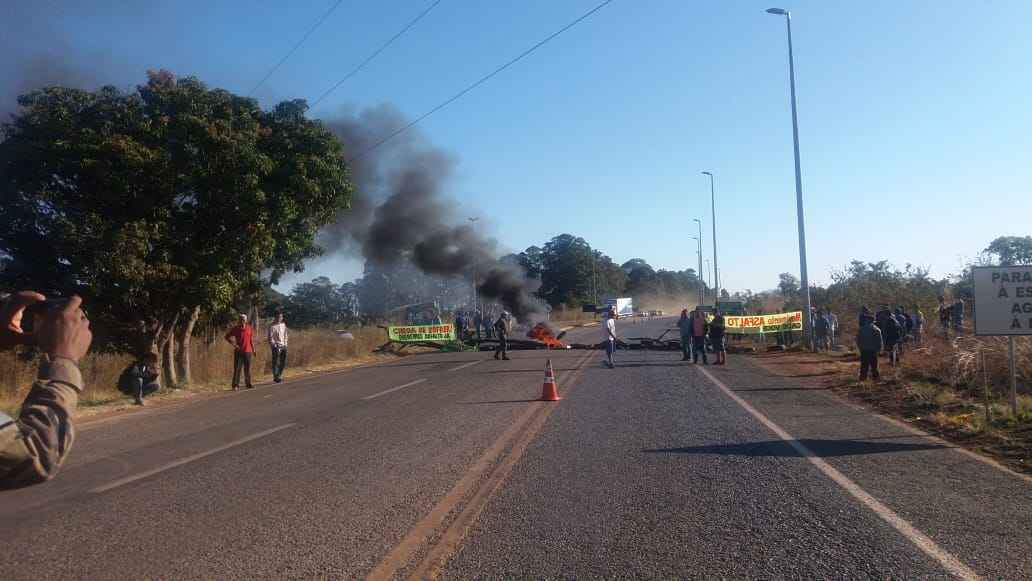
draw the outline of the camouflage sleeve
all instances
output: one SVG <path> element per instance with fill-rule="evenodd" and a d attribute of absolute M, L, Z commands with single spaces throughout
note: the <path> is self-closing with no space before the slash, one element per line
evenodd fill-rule
<path fill-rule="evenodd" d="M 15 488 L 45 481 L 55 477 L 74 442 L 74 432 L 71 420 L 83 384 L 80 371 L 74 362 L 63 358 L 41 365 L 38 379 L 23 403 L 19 417 L 15 420 L 0 413 L 0 488 Z"/>

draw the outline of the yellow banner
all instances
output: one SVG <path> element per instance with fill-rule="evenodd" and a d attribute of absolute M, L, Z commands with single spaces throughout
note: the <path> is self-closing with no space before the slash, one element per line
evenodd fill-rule
<path fill-rule="evenodd" d="M 754 334 L 787 331 L 802 331 L 802 311 L 796 311 L 787 313 L 749 316 L 724 316 L 726 332 L 733 334 Z"/>

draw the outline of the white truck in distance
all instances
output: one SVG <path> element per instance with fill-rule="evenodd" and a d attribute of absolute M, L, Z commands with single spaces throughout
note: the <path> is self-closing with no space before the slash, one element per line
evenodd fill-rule
<path fill-rule="evenodd" d="M 632 298 L 611 298 L 605 300 L 605 311 L 608 311 L 611 307 L 615 309 L 618 318 L 633 316 L 633 303 Z"/>

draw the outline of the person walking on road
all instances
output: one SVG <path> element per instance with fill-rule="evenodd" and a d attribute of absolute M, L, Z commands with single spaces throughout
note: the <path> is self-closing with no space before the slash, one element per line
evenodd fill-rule
<path fill-rule="evenodd" d="M 719 310 L 715 310 L 713 319 L 709 325 L 709 338 L 713 351 L 717 359 L 714 364 L 721 365 L 726 365 L 725 326 L 725 322 L 724 317 Z"/>
<path fill-rule="evenodd" d="M 605 344 L 606 356 L 606 365 L 611 369 L 615 368 L 614 354 L 616 347 L 616 326 L 615 321 L 617 317 L 615 310 L 611 308 L 607 313 L 602 325 Z"/>
<path fill-rule="evenodd" d="M 856 337 L 856 345 L 860 352 L 860 381 L 865 381 L 870 373 L 871 377 L 876 381 L 880 379 L 878 367 L 878 355 L 884 347 L 881 330 L 874 323 L 873 319 L 869 317 L 864 317 L 861 322 L 861 326 Z"/>
<path fill-rule="evenodd" d="M 247 314 L 240 314 L 238 324 L 229 330 L 224 337 L 234 348 L 234 369 L 232 383 L 232 390 L 238 390 L 242 370 L 245 377 L 247 389 L 253 389 L 251 374 L 251 365 L 254 353 L 253 338 L 253 327 L 248 323 Z"/>
<path fill-rule="evenodd" d="M 705 347 L 705 339 L 710 325 L 706 322 L 705 314 L 701 311 L 697 309 L 693 311 L 692 320 L 692 339 L 693 363 L 698 364 L 699 353 L 702 353 L 703 364 L 709 365 Z"/>
<path fill-rule="evenodd" d="M 511 331 L 511 319 L 508 312 L 503 311 L 493 325 L 494 331 L 497 336 L 499 343 L 498 347 L 495 352 L 494 357 L 496 359 L 511 360 L 508 356 L 508 337 Z"/>
<path fill-rule="evenodd" d="M 283 315 L 280 313 L 276 315 L 274 324 L 270 325 L 267 336 L 271 351 L 272 361 L 272 372 L 275 384 L 282 382 L 282 376 L 286 365 L 288 344 L 288 332 Z"/>
<path fill-rule="evenodd" d="M 686 361 L 690 360 L 691 345 L 692 339 L 692 321 L 688 313 L 687 309 L 683 309 L 677 324 L 680 333 L 682 356 L 682 361 Z"/>

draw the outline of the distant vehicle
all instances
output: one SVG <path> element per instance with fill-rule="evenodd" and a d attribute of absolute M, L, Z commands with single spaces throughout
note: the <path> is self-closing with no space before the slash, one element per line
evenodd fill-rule
<path fill-rule="evenodd" d="M 741 316 L 745 314 L 745 306 L 743 301 L 733 300 L 722 300 L 717 302 L 717 307 L 722 314 L 734 316 Z"/>
<path fill-rule="evenodd" d="M 639 311 L 636 315 L 636 316 L 641 317 L 646 317 L 650 316 L 650 313 L 646 311 Z"/>
<path fill-rule="evenodd" d="M 605 300 L 605 310 L 607 311 L 611 308 L 615 309 L 618 318 L 625 317 L 630 317 L 634 315 L 634 311 L 632 298 L 610 298 Z"/>
<path fill-rule="evenodd" d="M 649 316 L 660 317 L 664 316 L 664 312 L 661 310 L 651 310 L 653 311 L 649 311 Z"/>

